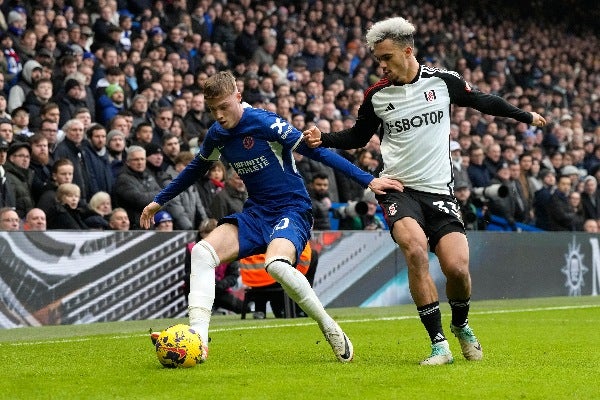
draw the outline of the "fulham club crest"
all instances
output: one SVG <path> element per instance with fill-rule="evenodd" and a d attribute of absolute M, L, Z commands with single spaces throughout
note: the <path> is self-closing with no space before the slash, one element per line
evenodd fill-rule
<path fill-rule="evenodd" d="M 427 102 L 433 102 L 436 98 L 435 90 L 430 90 L 425 92 L 424 91 L 424 96 Z"/>
<path fill-rule="evenodd" d="M 243 140 L 243 147 L 248 150 L 251 149 L 254 145 L 254 141 L 253 137 L 249 136 L 245 136 Z"/>
<path fill-rule="evenodd" d="M 388 213 L 390 216 L 394 216 L 397 212 L 396 204 L 394 203 L 392 203 L 388 208 Z"/>

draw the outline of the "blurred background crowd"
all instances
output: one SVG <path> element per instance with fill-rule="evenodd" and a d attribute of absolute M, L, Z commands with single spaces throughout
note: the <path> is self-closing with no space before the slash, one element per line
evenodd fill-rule
<path fill-rule="evenodd" d="M 450 147 L 454 166 L 456 195 L 468 229 L 486 229 L 492 215 L 501 217 L 512 231 L 527 226 L 545 230 L 583 230 L 597 233 L 600 220 L 600 67 L 600 8 L 592 1 L 503 2 L 485 1 L 475 2 L 342 0 L 331 3 L 322 1 L 110 0 L 0 0 L 0 230 L 87 229 L 137 229 L 142 208 L 192 160 L 213 120 L 205 107 L 201 85 L 213 73 L 227 68 L 235 74 L 244 102 L 279 113 L 301 131 L 315 124 L 324 132 L 341 130 L 353 126 L 366 89 L 383 75 L 364 43 L 364 34 L 374 21 L 400 14 L 417 25 L 417 59 L 424 65 L 457 71 L 477 90 L 501 96 L 518 107 L 542 114 L 549 123 L 542 129 L 512 120 L 491 117 L 470 109 L 453 107 Z M 157 215 L 156 230 L 197 229 L 202 221 L 238 211 L 247 195 L 242 180 L 226 165 L 217 162 L 205 176 Z M 343 229 L 383 229 L 384 223 L 375 216 L 376 204 L 357 185 L 322 164 L 297 156 L 296 162 L 313 198 L 315 229 L 329 229 L 331 205 L 363 202 L 367 205 L 361 214 L 338 212 Z M 382 166 L 377 134 L 365 148 L 339 153 L 363 169 L 376 175 Z"/>

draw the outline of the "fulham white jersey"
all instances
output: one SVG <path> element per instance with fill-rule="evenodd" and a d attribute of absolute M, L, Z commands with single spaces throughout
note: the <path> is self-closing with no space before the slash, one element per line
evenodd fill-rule
<path fill-rule="evenodd" d="M 381 139 L 381 149 L 384 165 L 380 176 L 390 177 L 401 181 L 406 188 L 430 193 L 451 194 L 453 185 L 452 165 L 449 148 L 450 118 L 450 105 L 469 106 L 487 114 L 514 118 L 522 122 L 531 123 L 533 118 L 530 113 L 520 110 L 499 97 L 482 93 L 475 90 L 455 72 L 421 66 L 417 75 L 413 81 L 407 84 L 395 84 L 384 78 L 366 90 L 363 104 L 359 109 L 357 121 L 353 128 L 335 133 L 322 134 L 323 146 L 347 149 L 363 147 L 377 131 Z"/>

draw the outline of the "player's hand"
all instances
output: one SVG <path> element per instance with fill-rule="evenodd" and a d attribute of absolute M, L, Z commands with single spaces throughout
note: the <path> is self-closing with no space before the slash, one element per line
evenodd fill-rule
<path fill-rule="evenodd" d="M 382 178 L 374 178 L 368 186 L 375 194 L 385 194 L 386 189 L 396 190 L 402 192 L 404 188 L 403 184 L 399 181 L 391 178 L 384 177 Z"/>
<path fill-rule="evenodd" d="M 149 229 L 154 223 L 154 215 L 160 210 L 161 206 L 156 202 L 152 202 L 145 207 L 141 215 L 140 220 L 140 226 L 145 229 Z"/>
<path fill-rule="evenodd" d="M 321 131 L 315 126 L 310 129 L 303 132 L 303 137 L 308 147 L 313 148 L 315 148 L 322 144 L 321 137 Z"/>
<path fill-rule="evenodd" d="M 531 112 L 533 118 L 532 123 L 532 125 L 539 127 L 542 127 L 546 125 L 546 121 L 544 117 L 543 117 L 539 114 L 535 112 Z"/>

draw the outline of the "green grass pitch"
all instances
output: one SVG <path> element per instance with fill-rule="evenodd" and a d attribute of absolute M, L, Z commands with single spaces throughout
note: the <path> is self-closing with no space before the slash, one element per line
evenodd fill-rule
<path fill-rule="evenodd" d="M 165 369 L 158 363 L 147 332 L 150 327 L 159 330 L 182 320 L 160 320 L 0 330 L 0 361 L 3 371 L 0 386 L 0 399 L 237 399 L 453 399 L 600 399 L 600 297 L 555 298 L 472 302 L 470 321 L 485 350 L 482 362 L 465 362 L 455 337 L 448 337 L 456 360 L 454 364 L 437 367 L 421 367 L 417 363 L 429 353 L 428 339 L 413 306 L 374 308 L 330 309 L 330 314 L 335 317 L 355 344 L 355 360 L 349 364 L 338 364 L 314 321 L 307 319 L 240 320 L 238 316 L 216 316 L 212 319 L 210 352 L 207 363 L 188 369 Z M 444 325 L 449 336 L 449 307 L 443 304 Z"/>

